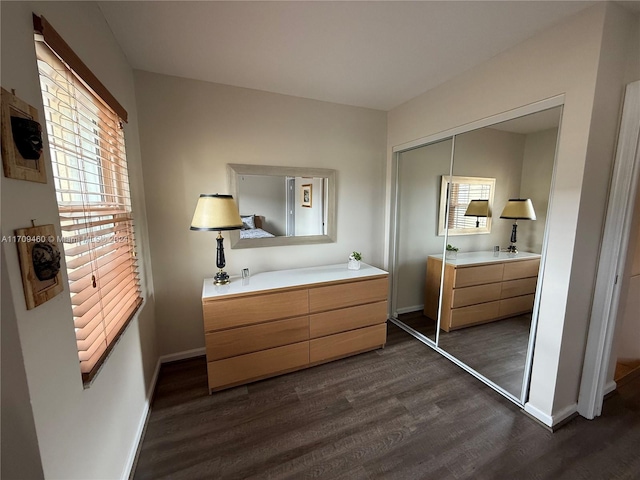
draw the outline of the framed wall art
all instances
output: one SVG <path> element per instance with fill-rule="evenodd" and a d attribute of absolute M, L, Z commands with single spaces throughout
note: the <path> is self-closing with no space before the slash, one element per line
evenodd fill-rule
<path fill-rule="evenodd" d="M 64 290 L 62 275 L 60 269 L 61 252 L 58 245 L 53 224 L 20 229 L 16 229 L 14 239 L 17 244 L 18 248 L 23 285 L 27 309 L 32 309 L 46 302 Z"/>
<path fill-rule="evenodd" d="M 47 183 L 46 171 L 44 166 L 42 132 L 38 117 L 37 110 L 11 93 L 1 88 L 1 123 L 0 127 L 1 139 L 1 146 L 4 175 L 9 178 L 24 180 L 42 183 Z"/>
<path fill-rule="evenodd" d="M 301 206 L 304 207 L 311 208 L 312 206 L 312 184 L 305 184 L 301 186 Z"/>

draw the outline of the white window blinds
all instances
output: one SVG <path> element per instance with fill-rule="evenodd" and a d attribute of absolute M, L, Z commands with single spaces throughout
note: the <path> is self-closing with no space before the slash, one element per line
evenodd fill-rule
<path fill-rule="evenodd" d="M 448 229 L 474 228 L 478 219 L 480 227 L 486 227 L 487 223 L 487 218 L 465 217 L 464 215 L 471 200 L 476 199 L 482 199 L 487 200 L 489 199 L 491 187 L 485 184 L 465 183 L 451 183 L 450 206 L 448 213 Z"/>
<path fill-rule="evenodd" d="M 97 96 L 67 64 L 53 52 L 45 42 L 36 35 L 36 47 L 48 138 L 62 232 L 81 372 L 85 383 L 90 382 L 120 334 L 142 302 L 139 284 L 124 137 L 120 118 L 101 98 Z"/>

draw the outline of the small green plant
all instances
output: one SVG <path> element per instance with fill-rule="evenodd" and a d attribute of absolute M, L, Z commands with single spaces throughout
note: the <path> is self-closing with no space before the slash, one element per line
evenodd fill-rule
<path fill-rule="evenodd" d="M 350 258 L 355 260 L 360 261 L 362 260 L 362 256 L 360 252 L 355 251 L 354 250 L 350 256 Z"/>
<path fill-rule="evenodd" d="M 455 252 L 459 251 L 459 248 L 451 245 L 452 244 L 447 244 L 446 249 L 448 251 Z"/>

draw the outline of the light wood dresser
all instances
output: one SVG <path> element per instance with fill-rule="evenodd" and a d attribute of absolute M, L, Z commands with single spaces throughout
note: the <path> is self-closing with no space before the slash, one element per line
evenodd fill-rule
<path fill-rule="evenodd" d="M 495 254 L 491 252 L 458 253 L 457 259 L 446 259 L 445 263 L 441 318 L 440 327 L 447 332 L 451 330 L 510 317 L 532 311 L 540 261 L 540 255 L 521 251 L 515 255 L 502 252 Z M 442 268 L 442 255 L 428 256 L 426 274 L 424 315 L 437 320 L 438 300 Z"/>
<path fill-rule="evenodd" d="M 215 286 L 212 279 L 204 279 L 202 300 L 209 388 L 211 392 L 297 370 L 381 347 L 386 343 L 388 272 L 362 263 L 360 270 L 348 270 L 345 264 L 269 272 L 254 274 L 248 280 L 233 276 L 229 285 Z"/>

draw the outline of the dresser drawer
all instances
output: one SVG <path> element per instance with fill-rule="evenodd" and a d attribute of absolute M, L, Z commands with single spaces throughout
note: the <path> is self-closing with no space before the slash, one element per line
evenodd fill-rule
<path fill-rule="evenodd" d="M 381 347 L 386 343 L 386 336 L 387 328 L 386 323 L 381 324 L 310 340 L 309 343 L 309 362 L 313 364 L 340 358 L 357 353 Z"/>
<path fill-rule="evenodd" d="M 540 260 L 538 259 L 531 260 L 513 261 L 505 262 L 503 278 L 504 281 L 529 277 L 537 277 L 539 269 Z"/>
<path fill-rule="evenodd" d="M 493 264 L 491 265 L 485 265 L 469 267 L 459 266 L 455 269 L 455 276 L 453 284 L 454 288 L 464 287 L 498 282 L 502 281 L 503 273 L 503 264 Z"/>
<path fill-rule="evenodd" d="M 237 384 L 246 383 L 307 366 L 309 362 L 309 341 L 298 343 L 211 362 L 208 362 L 208 372 L 209 388 L 213 390 L 232 386 Z"/>
<path fill-rule="evenodd" d="M 481 285 L 453 289 L 452 298 L 451 307 L 456 308 L 492 301 L 499 300 L 501 293 L 501 283 L 493 283 L 489 284 Z"/>
<path fill-rule="evenodd" d="M 309 289 L 309 309 L 310 313 L 315 313 L 363 304 L 383 301 L 387 299 L 388 291 L 388 280 L 386 277 L 377 279 L 353 282 Z"/>
<path fill-rule="evenodd" d="M 310 337 L 315 338 L 364 327 L 377 324 L 384 323 L 387 319 L 387 301 L 352 307 L 310 315 Z"/>
<path fill-rule="evenodd" d="M 504 299 L 519 296 L 535 293 L 537 282 L 537 276 L 528 278 L 506 281 L 502 283 L 502 290 L 500 298 Z"/>
<path fill-rule="evenodd" d="M 309 318 L 305 316 L 296 318 L 276 321 L 209 333 L 205 334 L 206 354 L 209 361 L 216 360 L 304 341 L 309 339 Z"/>
<path fill-rule="evenodd" d="M 454 329 L 457 328 L 478 323 L 486 322 L 499 316 L 500 302 L 502 301 L 493 301 L 476 305 L 453 309 L 452 308 L 451 315 L 450 328 Z"/>
<path fill-rule="evenodd" d="M 285 318 L 302 316 L 308 314 L 308 294 L 306 288 L 287 292 L 257 295 L 238 298 L 222 299 L 203 303 L 204 328 L 205 332 L 220 330 Z"/>
<path fill-rule="evenodd" d="M 522 296 L 505 299 L 500 301 L 500 317 L 506 317 L 526 313 L 532 311 L 534 302 L 535 295 L 531 294 Z"/>

